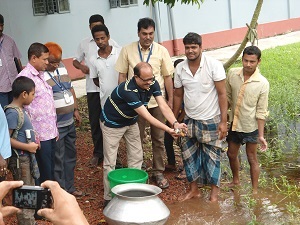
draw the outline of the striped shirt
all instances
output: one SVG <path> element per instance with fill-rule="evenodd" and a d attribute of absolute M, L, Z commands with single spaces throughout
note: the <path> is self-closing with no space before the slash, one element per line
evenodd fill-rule
<path fill-rule="evenodd" d="M 48 84 L 52 87 L 55 107 L 56 108 L 57 118 L 57 126 L 58 128 L 65 127 L 71 125 L 74 121 L 73 117 L 74 113 L 74 99 L 72 94 L 70 90 L 72 88 L 71 81 L 71 80 L 66 69 L 62 64 L 61 67 L 60 67 L 53 72 L 47 71 L 44 72 L 44 77 Z"/>
<path fill-rule="evenodd" d="M 0 38 L 0 61 L 1 59 L 0 68 L 0 92 L 10 92 L 12 89 L 12 84 L 18 74 L 14 60 L 14 57 L 20 59 L 21 55 L 13 39 L 7 35 L 3 34 Z"/>
<path fill-rule="evenodd" d="M 152 84 L 148 90 L 144 90 L 138 87 L 134 77 L 116 87 L 106 101 L 100 117 L 101 121 L 104 122 L 105 126 L 113 128 L 118 128 L 132 125 L 137 122 L 138 116 L 137 112 L 133 110 L 143 105 L 147 107 L 150 99 L 152 95 L 155 97 L 162 95 L 158 82 L 155 80 Z"/>

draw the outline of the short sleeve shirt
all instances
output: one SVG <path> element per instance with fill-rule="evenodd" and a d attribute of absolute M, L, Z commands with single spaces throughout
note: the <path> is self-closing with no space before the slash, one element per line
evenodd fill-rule
<path fill-rule="evenodd" d="M 101 107 L 103 108 L 106 100 L 111 93 L 118 84 L 118 80 L 119 74 L 115 69 L 115 64 L 118 58 L 121 49 L 113 46 L 112 50 L 110 54 L 107 58 L 103 58 L 98 55 L 98 54 L 91 57 L 90 77 L 93 78 L 98 78 L 99 82 L 100 94 L 100 99 Z"/>
<path fill-rule="evenodd" d="M 19 50 L 16 45 L 15 41 L 10 37 L 7 35 L 3 34 L 0 38 L 0 58 L 1 62 L 0 71 L 0 92 L 10 92 L 12 89 L 12 84 L 18 74 L 14 60 L 14 58 L 20 59 L 21 55 Z"/>
<path fill-rule="evenodd" d="M 25 135 L 25 130 L 30 130 L 31 136 L 31 141 L 33 142 L 35 141 L 33 127 L 32 125 L 29 117 L 25 110 L 23 109 L 24 118 L 24 122 L 23 125 L 18 132 L 17 140 L 23 143 L 27 143 L 26 134 Z M 12 108 L 8 108 L 5 112 L 9 129 L 11 130 L 15 130 L 17 128 L 18 122 L 18 118 L 19 118 L 17 110 L 16 110 Z M 26 151 L 17 150 L 20 155 L 24 154 L 28 154 L 28 152 Z"/>
<path fill-rule="evenodd" d="M 8 127 L 7 120 L 3 110 L 1 106 L 0 104 L 0 107 L 0 144 L 0 155 L 5 159 L 9 158 L 11 155 L 11 148 L 9 132 Z"/>
<path fill-rule="evenodd" d="M 135 81 L 135 78 L 132 78 L 116 87 L 106 101 L 100 118 L 102 122 L 104 122 L 105 126 L 113 128 L 118 128 L 126 126 L 133 125 L 138 120 L 138 115 L 135 109 L 144 105 L 146 108 L 152 95 L 155 97 L 162 95 L 160 89 L 158 82 L 155 80 L 148 90 L 144 90 L 138 87 Z"/>
<path fill-rule="evenodd" d="M 57 117 L 57 127 L 59 128 L 68 126 L 74 123 L 74 118 L 73 120 L 74 112 L 74 100 L 73 95 L 71 91 L 72 86 L 70 76 L 69 78 L 68 72 L 64 65 L 61 63 L 59 68 L 58 68 L 53 72 L 45 71 L 44 73 L 44 77 L 47 82 L 52 88 Z"/>
<path fill-rule="evenodd" d="M 54 103 L 52 87 L 44 80 L 44 71 L 38 72 L 29 62 L 24 69 L 20 72 L 18 76 L 25 76 L 32 79 L 35 84 L 35 96 L 32 102 L 28 105 L 24 107 L 26 111 L 30 116 L 32 124 L 35 130 L 40 141 L 45 141 L 50 140 L 58 136 L 57 122 L 56 111 Z"/>
<path fill-rule="evenodd" d="M 206 120 L 211 119 L 220 114 L 220 110 L 218 100 L 218 94 L 214 82 L 225 80 L 226 76 L 225 71 L 221 62 L 210 57 L 202 53 L 200 65 L 194 76 L 191 72 L 189 68 L 187 59 L 177 65 L 174 80 L 174 87 L 177 88 L 183 87 L 184 91 L 184 106 L 187 116 L 193 119 L 198 120 Z"/>
<path fill-rule="evenodd" d="M 152 48 L 152 53 L 149 58 L 148 62 L 152 67 L 155 78 L 158 82 L 162 92 L 162 94 L 165 98 L 164 76 L 169 76 L 173 74 L 174 70 L 173 64 L 167 49 L 163 46 L 153 41 Z M 139 42 L 134 42 L 124 47 L 123 47 L 115 67 L 118 72 L 128 74 L 128 79 L 132 78 L 134 74 L 133 69 L 139 62 L 143 61 L 147 61 L 151 48 L 143 50 L 140 45 L 142 59 L 140 58 L 139 49 L 138 51 Z M 157 104 L 154 98 L 151 98 L 148 107 L 149 108 L 157 107 Z"/>
<path fill-rule="evenodd" d="M 92 36 L 91 36 L 87 38 L 86 38 L 80 42 L 79 46 L 78 46 L 74 60 L 76 60 L 80 62 L 84 61 L 85 65 L 86 64 L 90 69 L 91 65 L 90 61 L 92 56 L 97 55 L 98 47 L 95 42 Z M 87 93 L 99 92 L 100 91 L 99 87 L 96 86 L 93 81 L 89 74 L 86 74 L 86 89 Z M 109 42 L 110 45 L 114 46 L 119 48 L 120 46 L 112 39 L 110 39 Z"/>

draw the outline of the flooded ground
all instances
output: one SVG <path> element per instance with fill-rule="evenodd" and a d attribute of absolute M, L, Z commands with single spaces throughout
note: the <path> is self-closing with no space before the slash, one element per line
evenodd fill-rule
<path fill-rule="evenodd" d="M 228 189 L 224 184 L 226 181 L 226 175 L 229 168 L 226 159 L 223 162 L 223 183 L 221 189 L 219 201 L 211 204 L 208 200 L 209 187 L 201 188 L 203 195 L 201 198 L 188 200 L 180 203 L 168 204 L 171 213 L 167 225 L 189 225 L 210 224 L 214 225 L 223 224 L 264 224 L 268 225 L 287 224 L 300 224 L 299 210 L 300 206 L 299 196 L 300 194 L 299 184 L 300 176 L 300 164 L 297 157 L 291 156 L 286 158 L 286 162 L 274 163 L 272 168 L 262 168 L 261 170 L 259 194 L 252 195 L 249 173 L 249 169 L 245 160 L 245 156 L 242 157 L 243 164 L 243 168 L 241 172 L 241 186 L 234 189 Z"/>

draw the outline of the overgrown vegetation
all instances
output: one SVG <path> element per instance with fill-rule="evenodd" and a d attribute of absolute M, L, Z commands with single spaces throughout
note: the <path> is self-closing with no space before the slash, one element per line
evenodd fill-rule
<path fill-rule="evenodd" d="M 300 62 L 299 57 L 300 47 L 300 43 L 297 43 L 266 50 L 262 52 L 262 61 L 260 67 L 261 73 L 267 78 L 270 83 L 269 108 L 269 116 L 266 125 L 266 138 L 269 144 L 269 149 L 265 152 L 259 152 L 259 158 L 262 170 L 259 181 L 259 185 L 262 192 L 267 191 L 269 192 L 274 202 L 268 204 L 265 210 L 267 211 L 274 208 L 282 213 L 282 223 L 278 220 L 278 224 L 299 224 L 300 220 L 297 216 L 300 210 L 298 201 L 300 194 L 299 180 L 292 178 L 299 174 L 300 166 L 297 160 L 299 158 L 300 130 L 299 116 L 300 114 L 300 95 L 299 91 L 300 77 Z M 251 184 L 244 181 L 240 189 L 245 194 L 241 194 L 241 198 L 244 204 L 247 209 L 251 219 L 248 224 L 261 224 L 257 215 L 262 215 L 257 213 L 257 206 L 261 210 L 263 207 L 257 205 L 258 203 L 251 193 Z M 248 163 L 243 161 L 241 175 L 245 179 L 250 181 Z M 230 175 L 230 170 L 225 162 L 223 166 L 223 174 Z M 241 66 L 241 61 L 239 61 L 231 67 L 236 67 Z M 241 154 L 245 154 L 242 149 Z"/>

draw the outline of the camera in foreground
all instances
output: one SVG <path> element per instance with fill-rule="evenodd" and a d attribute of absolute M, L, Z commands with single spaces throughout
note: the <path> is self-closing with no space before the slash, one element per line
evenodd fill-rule
<path fill-rule="evenodd" d="M 31 186 L 23 185 L 22 187 L 14 189 L 13 192 L 13 206 L 17 207 L 18 208 L 33 209 L 38 210 L 42 208 L 51 208 L 53 202 L 51 193 L 49 189 L 40 187 L 41 186 Z"/>

